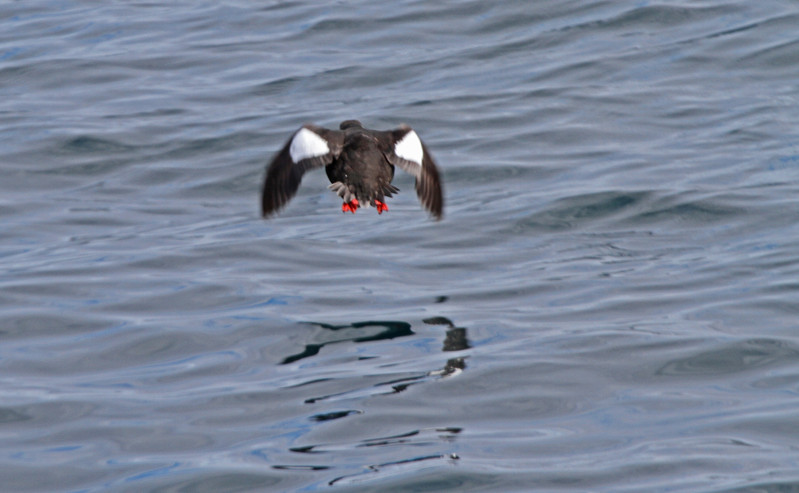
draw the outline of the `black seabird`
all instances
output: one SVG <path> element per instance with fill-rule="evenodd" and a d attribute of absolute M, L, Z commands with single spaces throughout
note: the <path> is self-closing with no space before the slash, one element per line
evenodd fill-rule
<path fill-rule="evenodd" d="M 441 219 L 443 211 L 443 198 L 439 171 L 426 147 L 412 129 L 405 125 L 393 130 L 384 131 L 365 129 L 358 120 L 348 120 L 340 123 L 340 130 L 332 130 L 310 124 L 305 125 L 295 132 L 268 167 L 262 193 L 262 215 L 266 217 L 280 210 L 295 194 L 306 170 L 324 166 L 331 184 L 328 188 L 337 193 L 343 199 L 342 212 L 354 212 L 361 206 L 375 206 L 379 214 L 388 210 L 385 199 L 400 190 L 391 184 L 395 165 L 414 176 L 417 194 L 422 204 L 437 220 Z"/>

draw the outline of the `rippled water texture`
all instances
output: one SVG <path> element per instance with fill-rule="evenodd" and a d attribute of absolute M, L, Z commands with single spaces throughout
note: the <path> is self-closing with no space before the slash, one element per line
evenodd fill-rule
<path fill-rule="evenodd" d="M 799 138 L 799 5 L 790 1 L 604 1 L 86 2 L 33 0 L 0 4 L 0 430 L 0 490 L 17 492 L 182 491 L 644 491 L 715 492 L 799 491 Z M 380 130 L 408 122 L 422 137 L 442 168 L 446 199 L 445 220 L 433 222 L 417 203 L 411 178 L 398 172 L 395 183 L 402 191 L 379 217 L 373 209 L 344 215 L 321 170 L 307 175 L 297 196 L 277 218 L 260 219 L 258 193 L 266 163 L 303 122 L 333 127 L 351 117 Z"/>

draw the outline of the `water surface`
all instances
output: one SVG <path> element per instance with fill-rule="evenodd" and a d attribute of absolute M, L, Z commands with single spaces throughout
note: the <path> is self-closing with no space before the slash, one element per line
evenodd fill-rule
<path fill-rule="evenodd" d="M 384 2 L 168 2 L 115 3 L 36 1 L 0 5 L 1 152 L 0 181 L 0 482 L 7 491 L 645 491 L 799 491 L 799 282 L 799 145 L 799 12 L 794 2 L 778 1 Z M 399 193 L 380 217 L 372 209 L 344 215 L 321 170 L 307 175 L 297 196 L 277 218 L 261 220 L 258 195 L 266 162 L 305 121 L 331 127 L 350 117 L 382 130 L 410 123 L 422 137 L 442 168 L 447 203 L 443 222 L 431 221 L 417 203 L 411 178 L 397 173 Z"/>

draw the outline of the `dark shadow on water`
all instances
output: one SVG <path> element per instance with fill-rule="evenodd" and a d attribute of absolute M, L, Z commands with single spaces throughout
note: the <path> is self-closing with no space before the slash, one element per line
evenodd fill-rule
<path fill-rule="evenodd" d="M 310 419 L 317 422 L 328 421 L 343 418 L 355 414 L 361 414 L 361 411 L 355 410 L 347 410 L 343 411 L 337 411 L 333 412 L 314 415 Z"/>
<path fill-rule="evenodd" d="M 366 472 L 338 477 L 328 482 L 328 486 L 332 486 L 344 482 L 351 481 L 357 478 L 360 478 L 366 474 L 379 474 L 384 469 L 417 463 L 433 461 L 439 461 L 443 460 L 451 462 L 457 461 L 460 458 L 455 454 L 433 454 L 414 457 L 412 458 L 370 465 Z"/>
<path fill-rule="evenodd" d="M 346 445 L 339 443 L 334 445 L 324 444 L 290 448 L 291 452 L 312 456 L 322 456 L 337 451 L 367 447 L 394 447 L 405 445 L 411 449 L 436 442 L 444 444 L 455 442 L 458 436 L 463 431 L 461 427 L 422 428 L 401 434 L 366 439 Z M 365 480 L 367 476 L 373 475 L 390 474 L 392 470 L 402 469 L 406 466 L 433 461 L 444 461 L 453 464 L 461 458 L 455 453 L 437 453 L 431 454 L 412 455 L 406 458 L 365 465 L 361 471 L 339 476 L 328 481 L 327 485 L 346 484 L 354 484 Z M 274 469 L 309 470 L 322 470 L 327 466 L 317 465 L 294 466 L 276 465 Z"/>

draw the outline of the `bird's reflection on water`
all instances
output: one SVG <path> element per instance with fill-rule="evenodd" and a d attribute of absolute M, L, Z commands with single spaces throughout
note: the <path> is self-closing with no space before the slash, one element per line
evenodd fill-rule
<path fill-rule="evenodd" d="M 341 325 L 312 322 L 308 323 L 319 328 L 311 337 L 311 341 L 307 342 L 301 352 L 287 356 L 280 363 L 284 365 L 317 355 L 323 347 L 332 344 L 346 342 L 362 343 L 386 340 L 415 335 L 410 323 L 402 321 L 386 321 L 370 320 Z M 405 376 L 380 383 L 377 387 L 382 388 L 389 387 L 390 391 L 382 390 L 378 393 L 400 393 L 411 385 L 430 380 L 451 377 L 463 371 L 466 367 L 465 356 L 458 356 L 447 360 L 443 367 L 412 376 Z M 425 324 L 446 327 L 442 348 L 443 352 L 461 351 L 471 347 L 467 337 L 467 328 L 457 327 L 449 318 L 438 316 L 422 320 Z M 311 397 L 305 403 L 311 403 L 336 397 L 345 397 L 340 394 Z"/>
<path fill-rule="evenodd" d="M 329 344 L 349 341 L 358 343 L 393 339 L 399 337 L 406 337 L 414 334 L 409 323 L 400 321 L 363 321 L 345 325 L 334 325 L 322 323 L 309 322 L 310 325 L 317 326 L 325 330 L 317 332 L 314 337 L 319 340 L 306 344 L 302 352 L 288 356 L 282 360 L 280 364 L 288 364 L 318 354 L 321 348 Z"/>
<path fill-rule="evenodd" d="M 462 327 L 456 327 L 452 321 L 445 317 L 433 317 L 422 320 L 429 325 L 445 325 L 449 328 L 447 328 L 443 345 L 442 351 L 447 352 L 464 350 L 471 348 L 467 336 L 467 329 Z M 464 357 L 457 357 L 448 360 L 443 370 L 445 376 L 464 370 L 466 366 Z"/>
<path fill-rule="evenodd" d="M 314 337 L 317 341 L 306 344 L 302 352 L 285 357 L 280 364 L 289 364 L 305 358 L 317 355 L 323 346 L 348 341 L 357 343 L 386 340 L 413 335 L 415 334 L 411 329 L 411 324 L 403 321 L 363 321 L 342 325 L 336 325 L 313 322 L 307 323 L 326 330 L 318 332 Z M 431 317 L 422 321 L 429 325 L 444 325 L 447 326 L 442 352 L 466 350 L 471 347 L 467 338 L 467 329 L 462 327 L 456 327 L 452 321 L 445 317 Z M 465 365 L 461 362 L 454 365 L 462 370 Z M 454 358 L 462 361 L 464 358 Z"/>
<path fill-rule="evenodd" d="M 349 442 L 345 439 L 323 443 L 299 444 L 289 449 L 293 453 L 305 456 L 329 453 L 360 455 L 356 451 L 366 447 L 395 447 L 399 445 L 416 445 L 409 448 L 407 456 L 397 460 L 378 461 L 361 464 L 358 471 L 339 475 L 329 480 L 328 485 L 355 483 L 362 481 L 365 475 L 379 475 L 416 467 L 438 461 L 452 462 L 459 459 L 458 454 L 453 451 L 450 444 L 463 430 L 458 426 L 442 426 L 442 427 L 413 429 L 387 436 L 381 435 Z M 442 367 L 407 371 L 392 365 L 391 373 L 373 372 L 373 367 L 369 366 L 362 379 L 356 377 L 355 384 L 345 389 L 306 398 L 303 403 L 312 405 L 339 400 L 354 402 L 360 398 L 401 393 L 413 385 L 433 382 L 458 375 L 465 370 L 467 356 L 462 353 L 448 359 Z M 306 341 L 302 351 L 285 357 L 280 363 L 286 365 L 317 356 L 324 346 L 345 342 L 360 344 L 407 337 L 416 335 L 410 323 L 403 321 L 389 321 L 369 320 L 340 325 L 321 323 L 308 323 L 315 328 Z M 423 319 L 423 323 L 429 326 L 439 326 L 445 329 L 441 349 L 443 353 L 450 353 L 471 348 L 466 328 L 457 326 L 448 318 L 440 316 Z M 319 413 L 310 416 L 311 421 L 317 423 L 328 423 L 365 413 L 363 408 L 348 407 L 346 408 L 320 409 Z M 272 466 L 279 469 L 308 470 L 303 468 L 325 468 L 318 462 L 314 464 L 288 464 Z M 298 385 L 313 385 L 330 380 L 312 378 Z M 361 356 L 353 363 L 359 365 L 375 358 Z M 440 361 L 432 357 L 432 366 L 440 366 Z M 408 362 L 417 369 L 420 362 L 414 361 Z"/>

